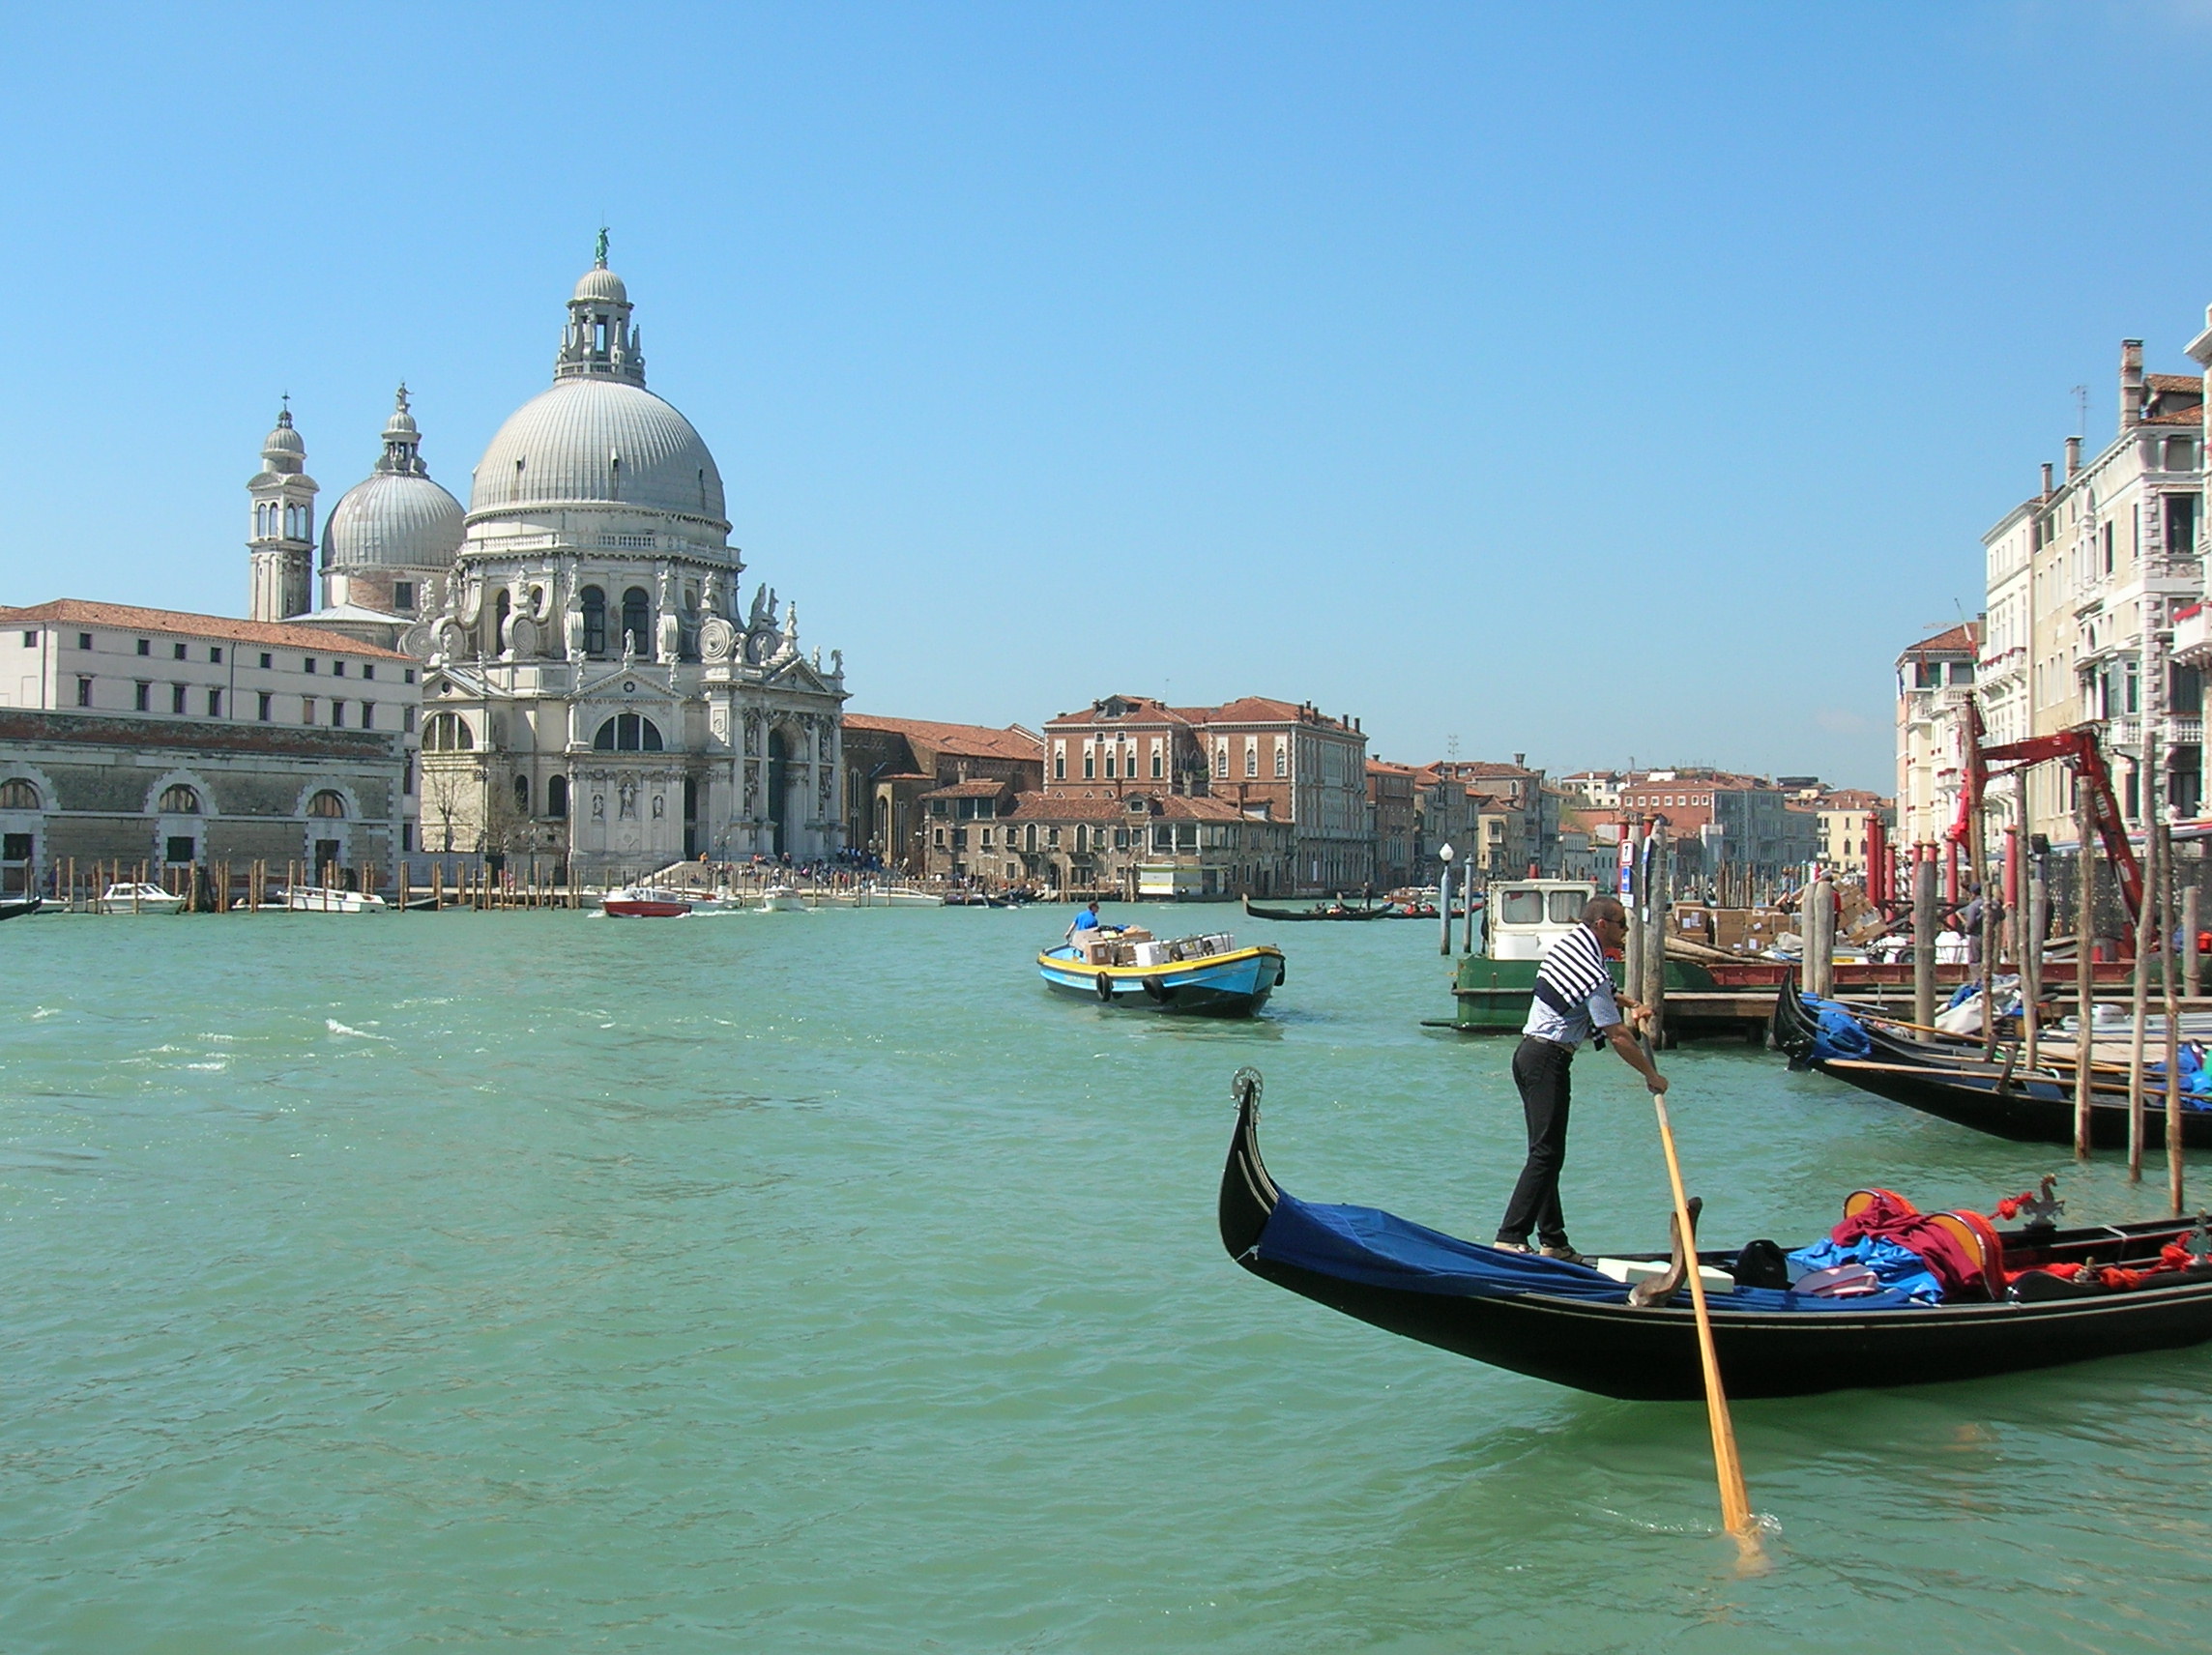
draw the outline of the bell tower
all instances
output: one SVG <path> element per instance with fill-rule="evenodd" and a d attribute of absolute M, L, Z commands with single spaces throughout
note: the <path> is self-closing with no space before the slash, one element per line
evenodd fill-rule
<path fill-rule="evenodd" d="M 305 445 L 293 425 L 286 395 L 276 428 L 270 432 L 262 450 L 264 467 L 247 482 L 252 509 L 249 542 L 249 618 L 258 621 L 280 621 L 312 609 L 312 554 L 315 530 L 313 503 L 319 487 L 305 472 Z"/>

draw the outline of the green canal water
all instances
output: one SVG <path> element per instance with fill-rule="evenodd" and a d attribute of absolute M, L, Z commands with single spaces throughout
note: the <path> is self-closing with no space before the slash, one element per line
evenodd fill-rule
<path fill-rule="evenodd" d="M 1245 1275 L 1221 1253 L 1211 1218 L 1237 1065 L 1264 1069 L 1269 1165 L 1287 1187 L 1487 1236 L 1521 1154 L 1506 1046 L 1420 1031 L 1449 1003 L 1429 926 L 1280 927 L 1289 983 L 1257 1022 L 1197 1024 L 1050 998 L 1029 963 L 1064 913 L 881 911 L 622 924 L 568 915 L 29 919 L 0 929 L 0 1647 L 8 1651 L 701 1650 L 2164 1650 L 2200 1644 L 2212 1591 L 2212 1350 L 2110 1361 L 2001 1381 L 1736 1407 L 1754 1503 L 1778 1525 L 1771 1573 L 1741 1579 L 1717 1523 L 1703 1410 L 1588 1398 L 1396 1340 Z M 1810 1238 L 1857 1184 L 1890 1183 L 1924 1204 L 1988 1204 L 2060 1163 L 2052 1149 L 2006 1145 L 1855 1096 L 1740 1046 L 1674 1057 L 1680 1147 L 1714 1237 Z M 1645 1095 L 1616 1061 L 1584 1058 L 1567 1188 L 1572 1233 L 1586 1249 L 1663 1244 L 1665 1174 Z M 2079 1219 L 2151 1216 L 2110 1156 L 2061 1183 Z"/>

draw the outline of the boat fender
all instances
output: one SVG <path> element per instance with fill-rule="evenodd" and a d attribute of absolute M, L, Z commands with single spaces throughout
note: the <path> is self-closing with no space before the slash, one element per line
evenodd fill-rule
<path fill-rule="evenodd" d="M 1110 1003 L 1114 994 L 1113 982 L 1109 973 L 1100 971 L 1094 980 L 1094 987 L 1098 998 L 1102 1003 Z"/>
<path fill-rule="evenodd" d="M 1277 969 L 1277 975 L 1275 979 L 1275 986 L 1279 987 L 1283 985 L 1287 975 L 1287 963 L 1278 960 Z"/>
<path fill-rule="evenodd" d="M 1147 996 L 1156 1004 L 1165 1005 L 1170 1002 L 1171 992 L 1156 977 L 1147 977 L 1142 980 L 1142 987 Z"/>

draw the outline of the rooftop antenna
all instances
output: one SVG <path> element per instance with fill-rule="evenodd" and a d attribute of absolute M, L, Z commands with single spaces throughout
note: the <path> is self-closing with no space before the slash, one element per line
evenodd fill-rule
<path fill-rule="evenodd" d="M 1447 735 L 1446 743 L 1446 754 L 1449 761 L 1457 762 L 1460 755 L 1460 736 L 1455 732 Z"/>
<path fill-rule="evenodd" d="M 2084 384 L 2072 388 L 2072 393 L 2077 405 L 2077 434 L 2085 434 L 2088 392 L 2088 387 Z"/>

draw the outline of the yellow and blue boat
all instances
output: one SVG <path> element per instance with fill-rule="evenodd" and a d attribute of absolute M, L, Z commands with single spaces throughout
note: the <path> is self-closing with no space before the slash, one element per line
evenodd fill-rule
<path fill-rule="evenodd" d="M 1248 1016 L 1258 1010 L 1286 976 L 1283 951 L 1269 944 L 1239 948 L 1226 932 L 1165 942 L 1121 940 L 1128 934 L 1110 934 L 1086 947 L 1062 944 L 1037 955 L 1039 973 L 1050 989 L 1099 1002 L 1215 1016 Z"/>

